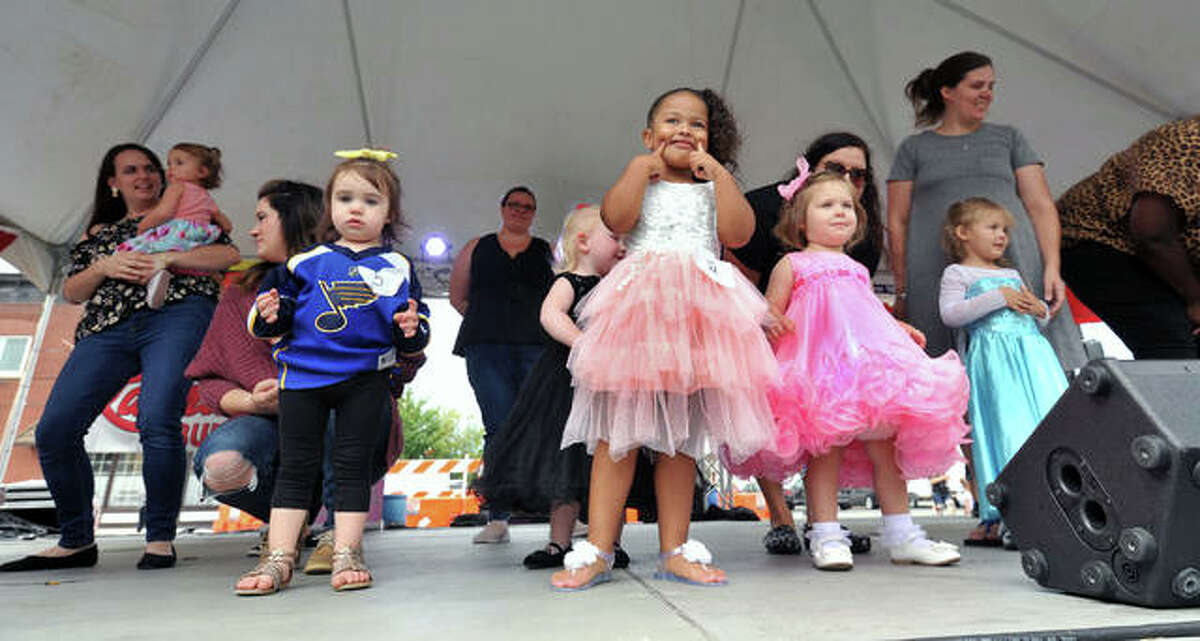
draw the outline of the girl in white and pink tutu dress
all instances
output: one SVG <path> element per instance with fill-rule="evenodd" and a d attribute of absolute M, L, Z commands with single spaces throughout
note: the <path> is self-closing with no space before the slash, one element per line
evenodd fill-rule
<path fill-rule="evenodd" d="M 725 574 L 711 565 L 712 556 L 701 543 L 688 540 L 696 457 L 703 456 L 706 441 L 739 463 L 771 442 L 775 431 L 765 391 L 777 378 L 777 367 L 759 323 L 767 311 L 766 301 L 736 269 L 718 259 L 720 245 L 741 246 L 753 234 L 754 216 L 731 173 L 738 141 L 736 124 L 721 98 L 711 90 L 675 89 L 662 95 L 652 103 L 641 139 L 649 153 L 635 157 L 603 199 L 602 214 L 605 224 L 616 233 L 627 233 L 627 255 L 579 305 L 579 323 L 584 331 L 572 347 L 568 362 L 576 390 L 564 432 L 563 447 L 582 441 L 594 455 L 589 496 L 589 538 L 564 557 L 565 569 L 552 577 L 552 585 L 561 590 L 585 589 L 610 579 L 614 544 L 638 456 L 645 450 L 654 454 L 660 550 L 657 578 L 707 586 L 725 584 Z"/>
<path fill-rule="evenodd" d="M 916 337 L 896 322 L 872 292 L 867 270 L 844 253 L 845 246 L 861 236 L 865 220 L 851 184 L 840 175 L 825 171 L 809 177 L 807 164 L 801 158 L 799 178 L 779 188 L 785 199 L 775 234 L 787 245 L 800 250 L 785 255 L 772 270 L 767 292 L 768 302 L 794 322 L 794 331 L 774 338 L 782 382 L 767 394 L 778 428 L 774 445 L 743 462 L 729 461 L 730 469 L 738 475 L 760 475 L 780 479 L 807 467 L 805 476 L 810 548 L 815 567 L 828 570 L 848 570 L 854 565 L 847 535 L 837 522 L 838 486 L 857 487 L 873 484 L 883 513 L 882 541 L 894 563 L 946 565 L 960 560 L 956 546 L 928 540 L 909 515 L 905 480 L 939 475 L 962 458 L 959 449 L 969 430 L 964 420 L 969 388 L 963 367 L 953 351 L 933 360 L 923 352 Z"/>

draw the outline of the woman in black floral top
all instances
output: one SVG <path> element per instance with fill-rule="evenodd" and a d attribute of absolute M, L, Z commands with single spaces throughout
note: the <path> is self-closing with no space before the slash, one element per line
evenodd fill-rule
<path fill-rule="evenodd" d="M 84 304 L 84 313 L 76 332 L 76 345 L 56 381 L 35 432 L 40 463 L 56 505 L 61 534 L 58 544 L 40 553 L 0 566 L 3 571 L 37 570 L 93 566 L 98 558 L 93 529 L 93 472 L 83 444 L 83 436 L 106 404 L 131 377 L 142 374 L 137 421 L 143 452 L 143 477 L 146 489 L 147 546 L 138 569 L 166 568 L 175 565 L 174 537 L 186 472 L 185 449 L 180 426 L 190 382 L 182 374 L 199 346 L 215 307 L 220 285 L 213 277 L 182 274 L 172 279 L 164 306 L 156 311 L 146 307 L 145 283 L 159 266 L 219 272 L 240 258 L 226 235 L 212 245 L 185 252 L 150 255 L 115 251 L 117 244 L 137 234 L 137 220 L 157 204 L 163 189 L 163 169 L 153 152 L 137 144 L 120 144 L 109 150 L 102 162 L 97 179 L 92 218 L 84 238 L 72 249 L 70 270 L 62 290 L 66 300 Z"/>

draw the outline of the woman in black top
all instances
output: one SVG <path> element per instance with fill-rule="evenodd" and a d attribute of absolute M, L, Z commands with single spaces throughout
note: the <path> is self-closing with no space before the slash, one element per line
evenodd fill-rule
<path fill-rule="evenodd" d="M 454 262 L 450 282 L 450 302 L 464 317 L 453 352 L 466 359 L 468 377 L 481 411 L 485 429 L 485 449 L 494 438 L 503 424 L 525 376 L 541 354 L 543 339 L 539 318 L 540 307 L 552 279 L 552 253 L 548 242 L 529 234 L 536 212 L 536 200 L 530 188 L 517 185 L 504 194 L 500 209 L 502 223 L 498 232 L 475 238 L 466 244 Z M 506 509 L 494 507 L 489 512 L 489 524 L 474 539 L 474 543 L 500 543 L 509 541 Z"/>
<path fill-rule="evenodd" d="M 810 144 L 803 155 L 814 172 L 833 171 L 847 176 L 856 189 L 859 201 L 866 212 L 867 232 L 863 240 L 848 248 L 847 254 L 865 266 L 873 277 L 880 260 L 883 244 L 883 225 L 880 213 L 879 193 L 874 179 L 869 148 L 864 140 L 851 133 L 836 132 L 823 135 Z M 798 173 L 794 167 L 782 181 L 755 189 L 745 194 L 755 213 L 756 222 L 754 234 L 745 246 L 726 252 L 726 258 L 735 265 L 764 292 L 771 269 L 786 251 L 773 232 L 783 200 L 776 187 L 795 178 Z M 795 554 L 801 551 L 801 543 L 780 482 L 758 477 L 758 483 L 770 512 L 772 528 L 763 539 L 768 552 L 778 554 Z M 869 549 L 869 538 L 851 535 L 853 552 L 860 553 Z"/>

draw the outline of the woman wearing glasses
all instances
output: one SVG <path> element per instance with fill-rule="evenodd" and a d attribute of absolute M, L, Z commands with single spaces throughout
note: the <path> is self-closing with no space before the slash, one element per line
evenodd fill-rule
<path fill-rule="evenodd" d="M 485 430 L 485 449 L 503 424 L 525 376 L 540 356 L 544 344 L 539 317 L 542 302 L 553 276 L 551 248 L 545 240 L 531 236 L 530 230 L 536 213 L 536 199 L 529 187 L 517 186 L 506 191 L 500 203 L 500 231 L 472 239 L 465 245 L 455 260 L 450 276 L 450 303 L 463 317 L 453 353 L 466 359 L 468 377 L 480 408 Z M 474 539 L 474 543 L 503 543 L 509 540 L 507 510 L 494 505 L 489 514 L 489 523 Z"/>
<path fill-rule="evenodd" d="M 1059 310 L 1065 300 L 1065 285 L 1060 273 L 1060 219 L 1047 185 L 1043 162 L 1016 128 L 984 122 L 994 97 L 995 75 L 991 59 L 981 53 L 963 52 L 951 56 L 932 69 L 926 69 L 907 84 L 905 93 L 914 106 L 916 126 L 934 126 L 905 139 L 898 149 L 888 179 L 888 228 L 890 263 L 897 279 L 897 313 L 926 334 L 928 354 L 937 356 L 954 346 L 951 331 L 942 324 L 938 304 L 940 277 L 948 262 L 940 245 L 943 224 L 950 204 L 968 197 L 984 197 L 1000 204 L 1017 218 L 1006 256 L 1056 316 L 1044 330 L 1065 370 L 1082 366 L 1084 358 L 1080 336 L 1068 308 Z"/>
<path fill-rule="evenodd" d="M 867 215 L 867 232 L 864 238 L 846 251 L 849 256 L 865 266 L 872 276 L 880 261 L 883 244 L 883 225 L 880 214 L 879 194 L 872 171 L 870 150 L 865 141 L 852 133 L 833 132 L 820 136 L 802 153 L 814 172 L 831 171 L 845 175 L 855 187 L 857 196 Z M 783 200 L 776 187 L 795 178 L 798 172 L 794 166 L 783 180 L 748 192 L 745 196 L 755 212 L 756 224 L 752 239 L 741 248 L 726 252 L 726 258 L 736 266 L 764 292 L 771 269 L 786 251 L 773 233 Z M 759 477 L 758 482 L 770 513 L 771 528 L 762 541 L 768 552 L 774 554 L 799 554 L 803 548 L 781 482 Z M 869 550 L 869 537 L 851 535 L 852 552 L 863 553 Z"/>

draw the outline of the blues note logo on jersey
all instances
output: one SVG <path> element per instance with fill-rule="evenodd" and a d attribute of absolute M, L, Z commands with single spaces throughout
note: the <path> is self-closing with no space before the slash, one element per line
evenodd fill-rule
<path fill-rule="evenodd" d="M 320 314 L 315 318 L 314 325 L 320 332 L 333 333 L 343 330 L 347 325 L 347 319 L 343 310 L 369 305 L 378 297 L 366 283 L 360 280 L 352 281 L 317 281 L 331 309 Z"/>

